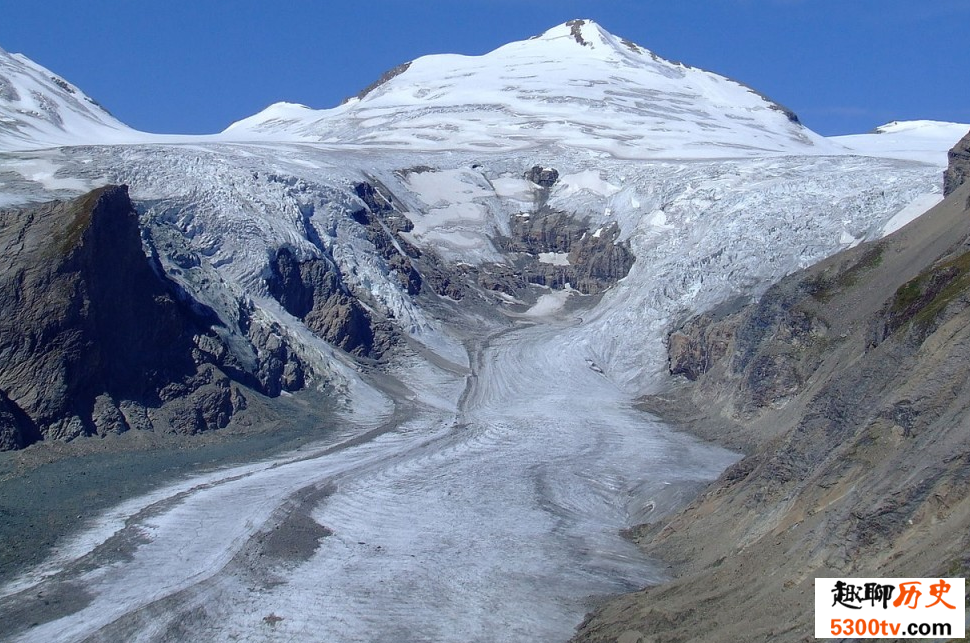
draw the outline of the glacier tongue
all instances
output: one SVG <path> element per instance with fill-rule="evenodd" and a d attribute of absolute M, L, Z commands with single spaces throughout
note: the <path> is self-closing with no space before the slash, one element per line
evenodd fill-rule
<path fill-rule="evenodd" d="M 426 305 L 403 290 L 393 267 L 377 252 L 367 232 L 350 214 L 364 206 L 351 187 L 376 179 L 390 191 L 413 227 L 398 238 L 442 257 L 445 266 L 485 268 L 510 261 L 498 242 L 511 234 L 510 221 L 531 211 L 543 191 L 521 177 L 534 164 L 556 167 L 560 178 L 544 198 L 546 206 L 585 222 L 594 237 L 614 223 L 636 257 L 631 273 L 611 290 L 574 333 L 584 336 L 585 351 L 620 382 L 642 393 L 662 369 L 660 335 L 681 316 L 736 296 L 755 297 L 763 285 L 860 240 L 878 237 L 887 221 L 912 203 L 940 192 L 937 167 L 920 163 L 859 156 L 790 156 L 761 159 L 628 162 L 577 150 L 535 148 L 526 161 L 518 153 L 477 153 L 335 152 L 307 144 L 204 145 L 92 147 L 32 154 L 29 161 L 82 184 L 127 183 L 142 206 L 146 225 L 173 231 L 239 296 L 269 301 L 266 280 L 270 256 L 285 246 L 301 260 L 330 254 L 352 291 L 391 317 L 400 329 L 458 364 L 464 361 L 460 339 Z M 36 198 L 72 193 L 65 185 L 34 182 L 29 189 Z M 217 310 L 225 309 L 202 284 L 185 283 L 188 292 Z M 305 332 L 302 323 L 281 310 L 266 310 L 284 325 Z"/>

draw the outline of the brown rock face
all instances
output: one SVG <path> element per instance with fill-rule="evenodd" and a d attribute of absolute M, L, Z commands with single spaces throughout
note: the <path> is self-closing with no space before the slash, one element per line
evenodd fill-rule
<path fill-rule="evenodd" d="M 682 328 L 672 333 L 668 339 L 668 367 L 671 375 L 682 375 L 692 381 L 696 381 L 702 374 L 707 372 L 715 362 L 725 356 L 735 331 L 732 321 L 722 322 L 710 314 L 704 314 L 687 322 Z"/>
<path fill-rule="evenodd" d="M 948 154 L 948 167 L 944 174 L 944 196 L 948 195 L 965 182 L 970 176 L 970 133 L 969 133 L 951 149 Z"/>
<path fill-rule="evenodd" d="M 602 293 L 628 274 L 634 262 L 634 258 L 626 242 L 619 242 L 620 228 L 614 223 L 594 231 L 590 227 L 588 219 L 581 218 L 572 213 L 550 207 L 548 203 L 552 189 L 559 180 L 559 171 L 553 168 L 534 165 L 523 174 L 524 178 L 533 184 L 533 210 L 519 213 L 510 220 L 510 236 L 497 239 L 499 246 L 513 256 L 513 266 L 490 265 L 479 278 L 479 284 L 486 289 L 501 291 L 513 295 L 530 284 L 536 284 L 553 288 L 564 288 L 567 284 L 585 294 Z M 551 263 L 542 261 L 540 256 L 547 253 L 563 255 Z M 584 21 L 575 21 L 577 30 Z"/>
<path fill-rule="evenodd" d="M 270 292 L 290 314 L 303 320 L 307 327 L 321 338 L 351 354 L 368 357 L 378 357 L 389 348 L 391 340 L 389 333 L 377 328 L 371 317 L 359 302 L 346 290 L 337 267 L 325 258 L 315 258 L 299 262 L 288 248 L 280 248 L 271 264 L 272 275 L 267 282 Z"/>
<path fill-rule="evenodd" d="M 0 436 L 0 448 L 17 448 L 39 439 L 62 439 L 142 428 L 191 433 L 225 426 L 233 413 L 246 405 L 241 393 L 198 347 L 202 338 L 215 339 L 211 327 L 219 321 L 181 298 L 180 292 L 147 258 L 142 248 L 138 220 L 125 187 L 109 186 L 70 202 L 55 202 L 27 209 L 0 212 L 0 312 Z M 191 407 L 184 412 L 173 412 L 177 405 Z"/>
<path fill-rule="evenodd" d="M 536 165 L 525 173 L 525 179 L 543 188 L 549 189 L 555 185 L 559 178 L 559 174 L 557 170 L 553 168 L 546 168 Z"/>
<path fill-rule="evenodd" d="M 620 230 L 615 223 L 596 232 L 590 230 L 587 221 L 580 220 L 568 213 L 552 209 L 540 204 L 534 212 L 517 215 L 511 221 L 511 237 L 500 239 L 500 244 L 506 251 L 520 254 L 514 270 L 517 276 L 525 283 L 561 288 L 568 284 L 586 294 L 597 294 L 603 292 L 628 274 L 635 259 L 626 244 L 618 241 Z M 542 263 L 538 258 L 541 253 L 554 253 L 566 255 L 567 261 L 562 264 Z M 515 287 L 507 279 L 502 289 L 514 294 Z M 539 195 L 539 203 L 543 202 L 546 195 Z"/>

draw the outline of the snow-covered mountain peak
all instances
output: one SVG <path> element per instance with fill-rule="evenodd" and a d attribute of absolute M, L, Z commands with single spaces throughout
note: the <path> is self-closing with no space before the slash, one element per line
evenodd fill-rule
<path fill-rule="evenodd" d="M 574 43 L 592 49 L 611 46 L 612 35 L 595 22 L 587 19 L 576 19 L 553 27 L 542 34 L 531 39 L 531 41 L 557 41 L 561 40 Z"/>
<path fill-rule="evenodd" d="M 869 136 L 826 139 L 801 126 L 795 115 L 747 86 L 720 75 L 663 58 L 638 44 L 612 34 L 592 20 L 580 19 L 561 24 L 527 40 L 512 42 L 480 56 L 449 54 L 422 57 L 389 70 L 355 97 L 334 108 L 321 110 L 290 102 L 276 102 L 259 113 L 230 125 L 223 133 L 206 136 L 157 135 L 133 130 L 117 120 L 77 87 L 21 55 L 0 50 L 0 151 L 97 144 L 264 142 L 277 143 L 306 142 L 345 150 L 469 151 L 474 152 L 569 149 L 625 159 L 705 159 L 787 155 L 860 153 L 945 163 L 947 149 L 965 133 L 965 126 L 924 121 L 890 124 L 879 128 L 879 141 L 870 144 Z"/>
<path fill-rule="evenodd" d="M 532 38 L 524 43 L 553 43 L 571 48 L 574 54 L 578 52 L 589 56 L 615 60 L 621 60 L 632 57 L 635 62 L 641 56 L 647 56 L 656 60 L 660 60 L 653 52 L 629 40 L 615 36 L 593 20 L 586 19 L 576 19 L 556 26 L 539 35 Z M 521 43 L 512 43 L 513 46 Z"/>
<path fill-rule="evenodd" d="M 481 56 L 447 55 L 424 56 L 391 71 L 357 97 L 334 109 L 299 111 L 274 107 L 229 127 L 224 135 L 237 140 L 276 139 L 318 142 L 361 148 L 413 149 L 427 151 L 521 149 L 551 145 L 599 151 L 621 158 L 713 158 L 785 153 L 833 152 L 833 146 L 799 124 L 790 113 L 748 87 L 716 74 L 669 61 L 631 42 L 615 36 L 590 20 L 574 20 L 557 26 L 532 39 L 507 44 Z"/>
<path fill-rule="evenodd" d="M 0 150 L 40 148 L 54 146 L 93 143 L 127 142 L 138 137 L 138 133 L 117 120 L 95 101 L 86 95 L 77 87 L 21 54 L 12 54 L 0 49 Z"/>

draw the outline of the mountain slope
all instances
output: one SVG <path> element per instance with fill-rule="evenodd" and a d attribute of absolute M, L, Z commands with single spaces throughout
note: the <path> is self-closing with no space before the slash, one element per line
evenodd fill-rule
<path fill-rule="evenodd" d="M 963 184 L 933 210 L 887 238 L 848 250 L 777 283 L 761 299 L 737 312 L 723 309 L 691 320 L 669 337 L 670 369 L 693 380 L 662 395 L 645 399 L 646 407 L 713 440 L 747 449 L 750 454 L 728 470 L 678 517 L 642 527 L 636 532 L 643 547 L 681 567 L 681 579 L 612 602 L 585 622 L 576 641 L 650 640 L 655 641 L 803 641 L 812 628 L 813 578 L 822 577 L 966 576 L 970 568 L 970 386 L 970 185 Z"/>
<path fill-rule="evenodd" d="M 782 152 L 820 153 L 837 149 L 799 124 L 793 114 L 743 85 L 713 73 L 670 62 L 633 43 L 613 36 L 591 21 L 577 20 L 558 26 L 530 40 L 508 44 L 482 56 L 437 55 L 420 58 L 389 72 L 382 80 L 335 109 L 319 111 L 283 103 L 230 126 L 223 135 L 242 140 L 253 137 L 324 142 L 328 144 L 422 150 L 459 149 L 487 151 L 521 149 L 551 144 L 599 150 L 621 158 L 681 157 L 729 157 Z"/>
<path fill-rule="evenodd" d="M 72 84 L 20 54 L 9 54 L 0 48 L 0 151 L 11 149 L 31 149 L 65 145 L 98 144 L 135 141 L 144 137 L 116 119 L 97 103 Z"/>
<path fill-rule="evenodd" d="M 0 421 L 0 448 L 23 447 L 37 440 L 69 440 L 86 435 L 120 433 L 133 429 L 187 434 L 225 427 L 236 413 L 246 408 L 246 395 L 253 389 L 266 392 L 257 369 L 270 355 L 254 360 L 218 318 L 212 310 L 198 304 L 164 276 L 142 248 L 137 217 L 124 187 L 107 187 L 66 203 L 53 202 L 32 208 L 0 211 L 0 245 L 4 257 L 0 270 L 0 352 L 4 357 L 0 372 L 0 401 L 6 418 Z"/>

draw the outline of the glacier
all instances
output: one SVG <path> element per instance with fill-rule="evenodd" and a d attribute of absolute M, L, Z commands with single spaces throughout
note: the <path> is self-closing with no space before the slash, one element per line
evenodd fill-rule
<path fill-rule="evenodd" d="M 25 570 L 0 589 L 0 614 L 27 609 L 38 594 L 73 589 L 79 596 L 75 610 L 15 632 L 16 641 L 133 640 L 562 641 L 601 598 L 665 579 L 666 569 L 620 536 L 621 529 L 667 516 L 738 456 L 681 434 L 635 409 L 636 398 L 667 385 L 663 337 L 685 317 L 732 300 L 749 301 L 782 276 L 859 242 L 880 237 L 939 198 L 946 151 L 970 126 L 938 123 L 892 124 L 879 133 L 826 139 L 799 125 L 787 111 L 736 81 L 660 58 L 585 21 L 576 21 L 480 57 L 436 56 L 413 61 L 367 93 L 329 111 L 282 103 L 209 137 L 160 136 L 127 130 L 35 66 L 0 51 L 0 88 L 16 88 L 17 100 L 5 101 L 0 136 L 0 206 L 68 197 L 105 183 L 125 183 L 138 206 L 147 252 L 158 252 L 163 270 L 196 300 L 228 320 L 241 302 L 254 307 L 258 323 L 276 324 L 320 377 L 312 383 L 338 398 L 339 429 L 297 452 L 182 479 L 86 520 L 41 567 Z M 454 268 L 482 270 L 511 260 L 501 244 L 514 220 L 543 205 L 584 221 L 593 236 L 615 225 L 635 258 L 629 273 L 601 295 L 534 286 L 513 295 L 474 288 L 460 301 L 432 294 L 410 295 L 352 214 L 365 206 L 353 187 L 365 182 L 382 185 L 412 227 L 398 237 Z M 282 247 L 301 259 L 331 257 L 354 296 L 394 324 L 408 340 L 407 349 L 377 370 L 328 345 L 271 297 L 266 284 L 269 258 Z M 34 91 L 47 94 L 60 123 L 23 102 L 26 68 Z M 557 170 L 557 182 L 545 191 L 524 176 L 534 166 Z M 282 553 L 274 542 L 277 531 L 310 543 Z"/>

